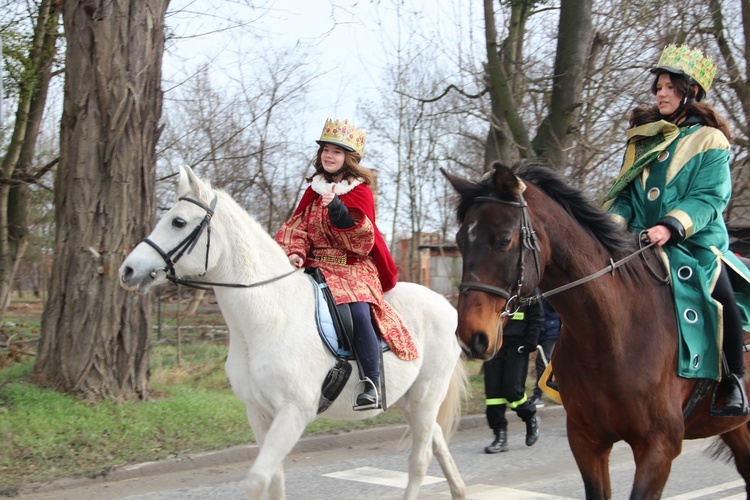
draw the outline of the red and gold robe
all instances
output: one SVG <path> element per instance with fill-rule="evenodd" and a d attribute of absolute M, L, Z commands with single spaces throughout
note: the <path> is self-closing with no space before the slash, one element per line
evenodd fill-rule
<path fill-rule="evenodd" d="M 384 341 L 399 358 L 407 360 L 419 358 L 416 345 L 400 317 L 383 299 L 383 290 L 389 290 L 395 286 L 397 279 L 396 265 L 375 223 L 374 202 L 371 189 L 360 180 L 336 182 L 336 193 L 347 208 L 355 226 L 341 230 L 331 225 L 327 209 L 321 206 L 321 193 L 331 192 L 331 185 L 321 176 L 316 176 L 304 194 L 293 216 L 283 224 L 276 236 L 276 240 L 288 255 L 295 253 L 305 257 L 305 266 L 320 268 L 337 304 L 356 302 L 365 302 L 370 304 L 373 319 Z"/>

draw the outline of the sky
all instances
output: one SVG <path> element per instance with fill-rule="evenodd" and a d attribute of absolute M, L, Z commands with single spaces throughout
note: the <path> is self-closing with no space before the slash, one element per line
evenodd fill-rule
<path fill-rule="evenodd" d="M 441 40 L 465 36 L 468 31 L 477 29 L 476 22 L 481 11 L 472 11 L 482 5 L 463 0 L 328 0 L 268 0 L 251 9 L 242 1 L 212 0 L 171 0 L 167 24 L 173 30 L 174 42 L 168 45 L 164 61 L 164 79 L 176 78 L 187 68 L 210 61 L 212 66 L 221 67 L 229 76 L 242 53 L 257 51 L 259 46 L 273 50 L 298 49 L 321 74 L 313 84 L 309 102 L 315 103 L 301 119 L 309 123 L 309 135 L 319 134 L 326 118 L 348 118 L 357 125 L 357 104 L 360 99 L 375 95 L 382 86 L 383 72 L 399 44 L 411 43 L 405 39 L 409 36 L 425 40 L 439 32 Z M 435 58 L 441 58 L 440 51 L 436 47 Z"/>

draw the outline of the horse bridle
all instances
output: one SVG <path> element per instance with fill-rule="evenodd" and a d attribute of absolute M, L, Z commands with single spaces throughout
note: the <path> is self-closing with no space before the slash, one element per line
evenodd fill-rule
<path fill-rule="evenodd" d="M 157 245 L 157 244 L 147 237 L 141 240 L 157 251 L 167 265 L 163 268 L 153 270 L 150 274 L 153 279 L 158 271 L 164 271 L 170 281 L 177 278 L 174 266 L 185 253 L 191 253 L 204 230 L 207 230 L 207 237 L 205 265 L 205 269 L 201 276 L 205 274 L 207 270 L 209 256 L 211 229 L 210 224 L 217 202 L 217 198 L 215 195 L 209 207 L 201 202 L 187 197 L 180 197 L 177 201 L 187 201 L 196 205 L 205 210 L 206 214 L 197 227 L 189 234 L 174 248 L 170 251 L 166 252 Z"/>
<path fill-rule="evenodd" d="M 515 286 L 517 293 L 513 293 L 514 283 L 506 289 L 478 282 L 461 282 L 458 289 L 466 295 L 471 290 L 481 291 L 502 297 L 506 299 L 506 306 L 500 317 L 511 316 L 522 306 L 528 306 L 539 302 L 546 298 L 593 280 L 605 274 L 611 273 L 613 276 L 616 269 L 637 256 L 641 255 L 656 244 L 651 242 L 616 262 L 611 258 L 608 266 L 594 273 L 546 292 L 542 292 L 528 297 L 521 297 L 522 281 L 524 270 L 524 254 L 529 251 L 533 253 L 536 266 L 537 278 L 541 280 L 541 268 L 539 260 L 539 245 L 523 195 L 519 193 L 519 201 L 505 200 L 492 196 L 477 196 L 472 203 L 491 202 L 521 208 L 522 212 L 520 231 L 523 245 L 519 257 L 519 273 Z M 668 274 L 665 278 L 660 278 L 644 258 L 647 269 L 655 278 L 663 284 L 670 284 L 670 278 Z M 638 239 L 639 245 L 648 241 L 645 231 L 642 231 Z"/>
<path fill-rule="evenodd" d="M 204 270 L 199 276 L 205 275 L 208 269 L 211 235 L 211 228 L 210 224 L 217 202 L 217 198 L 215 195 L 209 206 L 199 201 L 186 197 L 180 197 L 177 201 L 186 201 L 194 204 L 205 210 L 206 214 L 197 227 L 170 251 L 166 252 L 146 236 L 142 241 L 155 249 L 165 262 L 165 267 L 152 270 L 150 276 L 154 279 L 159 271 L 164 271 L 168 280 L 176 284 L 198 289 L 209 290 L 212 286 L 241 288 L 250 288 L 264 285 L 281 279 L 298 271 L 300 269 L 294 269 L 287 273 L 259 282 L 248 284 L 201 281 L 178 278 L 174 266 L 185 253 L 190 254 L 193 250 L 204 230 L 207 234 L 206 251 Z"/>
<path fill-rule="evenodd" d="M 478 196 L 472 200 L 472 203 L 480 203 L 487 202 L 501 204 L 521 209 L 520 234 L 522 246 L 519 255 L 519 272 L 515 283 L 513 283 L 506 289 L 478 282 L 461 282 L 458 287 L 460 292 L 467 294 L 472 290 L 482 291 L 505 298 L 507 302 L 505 309 L 500 316 L 512 316 L 522 306 L 532 302 L 521 298 L 525 265 L 525 254 L 531 251 L 535 263 L 537 279 L 541 279 L 541 267 L 539 257 L 540 250 L 536 233 L 533 228 L 527 204 L 520 192 L 518 201 L 504 200 L 494 196 Z"/>

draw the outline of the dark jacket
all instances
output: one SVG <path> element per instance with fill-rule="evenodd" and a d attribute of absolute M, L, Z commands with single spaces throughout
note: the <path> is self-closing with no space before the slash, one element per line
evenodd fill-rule
<path fill-rule="evenodd" d="M 544 327 L 539 337 L 539 341 L 550 339 L 556 339 L 560 331 L 562 324 L 559 316 L 546 299 L 543 299 L 542 303 L 544 314 Z"/>
<path fill-rule="evenodd" d="M 537 303 L 529 306 L 522 306 L 514 316 L 509 318 L 503 329 L 503 339 L 510 344 L 527 346 L 531 352 L 535 350 L 538 342 L 539 336 L 544 326 L 544 312 L 541 303 Z"/>

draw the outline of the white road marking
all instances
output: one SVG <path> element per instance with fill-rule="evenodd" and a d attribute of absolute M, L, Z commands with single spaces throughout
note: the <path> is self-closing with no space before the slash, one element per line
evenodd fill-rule
<path fill-rule="evenodd" d="M 483 484 L 478 484 L 467 487 L 467 500 L 493 500 L 502 499 L 525 500 L 576 500 L 571 498 L 519 489 L 494 486 Z M 445 494 L 450 496 L 450 493 Z"/>
<path fill-rule="evenodd" d="M 390 486 L 405 489 L 408 482 L 408 474 L 403 472 L 387 470 L 369 467 L 362 467 L 353 469 L 324 474 L 323 476 L 378 485 Z M 421 484 L 426 485 L 433 484 L 445 481 L 444 478 L 430 476 L 426 476 Z"/>
<path fill-rule="evenodd" d="M 352 469 L 325 474 L 322 476 L 327 477 L 390 487 L 405 489 L 408 481 L 408 473 L 370 467 L 361 467 Z M 476 484 L 467 487 L 467 500 L 494 500 L 500 498 L 512 498 L 516 500 L 575 500 L 568 497 L 553 495 L 526 490 L 483 484 Z M 735 488 L 745 486 L 744 480 L 737 480 L 666 498 L 665 500 L 689 500 L 702 497 L 708 497 Z M 429 485 L 444 482 L 445 478 L 430 476 L 425 476 L 422 485 Z M 745 492 L 728 497 L 720 497 L 726 500 L 737 500 L 746 498 Z M 450 492 L 441 492 L 441 496 L 450 496 Z"/>
<path fill-rule="evenodd" d="M 670 497 L 664 500 L 688 500 L 704 496 L 710 496 L 715 493 L 721 492 L 726 490 L 740 486 L 745 486 L 745 481 L 741 479 L 734 481 L 725 483 L 678 495 Z M 746 498 L 745 492 L 741 496 L 726 497 L 729 498 Z"/>

